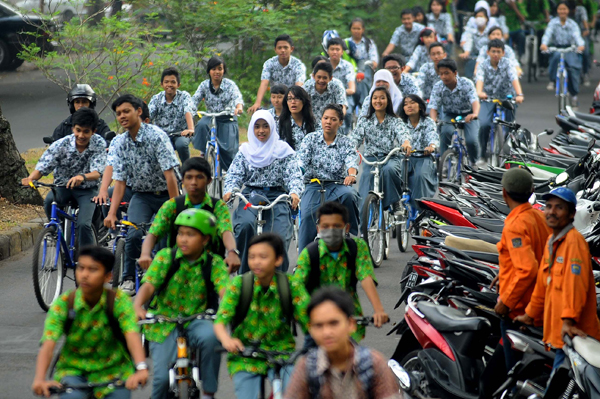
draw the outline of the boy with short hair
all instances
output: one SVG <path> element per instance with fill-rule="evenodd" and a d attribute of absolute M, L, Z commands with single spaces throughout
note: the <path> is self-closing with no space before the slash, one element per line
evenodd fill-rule
<path fill-rule="evenodd" d="M 92 228 L 92 221 L 96 205 L 90 201 L 97 193 L 100 179 L 105 168 L 107 157 L 105 140 L 99 135 L 95 134 L 98 123 L 98 116 L 94 110 L 83 107 L 74 113 L 71 120 L 73 125 L 72 134 L 56 141 L 46 150 L 38 162 L 35 168 L 27 178 L 22 179 L 22 184 L 26 186 L 31 182 L 51 173 L 54 173 L 54 183 L 58 186 L 55 190 L 58 197 L 56 199 L 51 191 L 45 198 L 44 207 L 47 218 L 51 217 L 52 202 L 56 201 L 60 206 L 66 205 L 70 200 L 75 200 L 79 208 L 79 212 L 77 220 L 77 228 L 80 246 L 84 246 L 94 244 L 94 234 Z"/>
<path fill-rule="evenodd" d="M 308 319 L 306 313 L 309 297 L 303 285 L 283 273 L 276 272 L 276 268 L 283 263 L 284 247 L 282 239 L 275 234 L 268 233 L 251 238 L 248 250 L 248 262 L 251 271 L 232 280 L 220 305 L 214 325 L 215 333 L 224 348 L 231 353 L 228 356 L 228 368 L 234 382 L 237 399 L 256 399 L 259 395 L 262 375 L 268 374 L 269 378 L 273 379 L 273 370 L 268 368 L 267 363 L 262 359 L 248 359 L 236 355 L 253 341 L 260 341 L 260 349 L 272 351 L 294 352 L 296 346 L 291 327 L 292 317 L 299 323 L 303 331 L 307 331 Z M 246 315 L 241 314 L 243 304 L 242 293 L 247 291 L 248 283 L 252 287 L 250 304 L 246 304 Z M 294 365 L 283 367 L 281 373 L 284 391 Z M 226 325 L 232 325 L 232 335 L 227 332 Z M 279 293 L 284 293 L 290 297 L 283 298 Z"/>
<path fill-rule="evenodd" d="M 418 43 L 418 39 L 420 32 L 426 27 L 423 25 L 415 22 L 415 20 L 412 9 L 405 9 L 401 11 L 402 25 L 395 30 L 389 44 L 383 52 L 382 56 L 388 56 L 398 45 L 399 51 L 405 58 L 410 58 Z"/>
<path fill-rule="evenodd" d="M 206 159 L 199 157 L 192 157 L 183 163 L 181 173 L 183 177 L 182 183 L 186 194 L 171 199 L 165 202 L 158 211 L 143 243 L 140 257 L 138 263 L 142 268 L 147 269 L 152 261 L 151 253 L 157 242 L 164 237 L 169 236 L 169 247 L 174 246 L 176 237 L 175 221 L 177 217 L 183 210 L 193 208 L 207 210 L 216 217 L 216 235 L 207 245 L 208 250 L 223 257 L 222 249 L 226 250 L 225 261 L 228 265 L 230 273 L 236 272 L 240 265 L 239 251 L 237 251 L 229 210 L 224 200 L 210 197 L 207 193 L 207 188 L 212 180 L 211 166 Z"/>
<path fill-rule="evenodd" d="M 505 53 L 505 45 L 500 39 L 494 39 L 488 43 L 487 52 L 490 57 L 478 66 L 476 77 L 476 88 L 479 98 L 483 100 L 492 99 L 505 100 L 509 95 L 515 98 L 516 104 L 523 103 L 524 97 L 516 69 L 510 61 L 504 57 Z M 480 112 L 480 129 L 479 133 L 480 155 L 480 164 L 485 164 L 487 155 L 486 151 L 493 120 L 496 104 L 491 102 L 482 102 Z M 516 111 L 506 109 L 504 119 L 509 122 L 514 120 Z"/>
<path fill-rule="evenodd" d="M 314 338 L 318 346 L 297 362 L 294 373 L 284 395 L 284 399 L 308 399 L 316 397 L 324 399 L 401 399 L 398 383 L 387 364 L 386 356 L 376 351 L 358 345 L 351 337 L 356 328 L 356 323 L 354 319 L 354 304 L 349 294 L 337 287 L 324 287 L 314 293 L 307 310 L 310 317 L 309 331 Z"/>
<path fill-rule="evenodd" d="M 180 133 L 179 137 L 175 136 L 170 138 L 173 147 L 178 153 L 182 163 L 186 161 L 190 156 L 190 152 L 189 148 L 190 138 L 194 133 L 193 112 L 196 110 L 189 92 L 179 90 L 180 84 L 180 76 L 177 68 L 169 67 L 162 72 L 161 79 L 161 87 L 165 90 L 153 96 L 148 105 L 149 111 L 149 116 L 153 123 L 169 135 L 173 133 Z"/>
<path fill-rule="evenodd" d="M 136 297 L 134 306 L 137 315 L 142 320 L 146 318 L 146 310 L 142 307 L 150 300 L 150 308 L 155 313 L 169 317 L 190 316 L 204 312 L 208 309 L 215 309 L 218 304 L 217 292 L 222 298 L 229 278 L 226 266 L 221 257 L 206 250 L 206 245 L 215 233 L 217 222 L 215 217 L 204 209 L 186 209 L 178 215 L 175 224 L 178 228 L 176 246 L 159 251 L 142 281 L 143 284 Z M 145 336 L 150 343 L 150 350 L 153 361 L 154 369 L 152 398 L 159 399 L 167 397 L 169 382 L 169 369 L 176 360 L 177 349 L 175 324 L 168 323 L 145 325 Z M 201 348 L 200 368 L 202 372 L 203 397 L 212 397 L 218 388 L 218 375 L 221 356 L 215 352 L 218 342 L 213 331 L 212 323 L 207 320 L 194 320 L 186 328 L 190 346 L 194 348 Z"/>
<path fill-rule="evenodd" d="M 146 383 L 148 376 L 148 369 L 134 311 L 129 297 L 120 291 L 105 290 L 103 286 L 112 280 L 112 271 L 115 260 L 114 255 L 107 249 L 95 246 L 81 248 L 75 274 L 78 288 L 65 292 L 51 305 L 46 318 L 32 389 L 35 395 L 50 396 L 49 387 L 59 387 L 63 384 L 74 385 L 108 382 L 116 378 L 126 381 L 125 388 L 95 388 L 93 393 L 96 398 L 118 399 L 131 398 L 127 389 L 132 390 Z M 45 377 L 51 362 L 56 343 L 64 333 L 66 337 L 54 373 L 54 381 L 47 381 Z M 60 396 L 63 397 L 86 397 L 93 390 L 83 390 Z"/>
<path fill-rule="evenodd" d="M 422 98 L 427 101 L 430 97 L 433 86 L 440 80 L 437 70 L 438 62 L 447 57 L 447 55 L 443 43 L 435 42 L 429 46 L 429 53 L 430 61 L 422 65 L 419 71 L 417 78 L 418 83 L 423 95 Z"/>
<path fill-rule="evenodd" d="M 294 279 L 305 286 L 309 295 L 321 286 L 336 285 L 350 293 L 353 298 L 355 306 L 355 315 L 362 316 L 362 310 L 356 288 L 359 281 L 373 307 L 374 311 L 374 323 L 376 327 L 380 327 L 390 319 L 385 312 L 376 289 L 376 279 L 372 261 L 368 247 L 365 241 L 360 238 L 344 238 L 350 230 L 348 210 L 338 202 L 329 201 L 323 204 L 319 209 L 317 213 L 319 240 L 310 244 L 300 253 Z M 355 340 L 360 341 L 365 337 L 365 326 L 360 326 L 353 335 Z"/>
<path fill-rule="evenodd" d="M 478 141 L 479 123 L 478 118 L 480 107 L 480 103 L 474 86 L 471 80 L 463 77 L 458 77 L 456 61 L 447 58 L 439 61 L 437 68 L 441 81 L 434 85 L 431 93 L 429 106 L 431 117 L 436 123 L 441 111 L 443 122 L 449 122 L 460 115 L 466 122 L 464 129 L 469 160 L 474 165 L 478 157 Z M 443 154 L 449 146 L 455 127 L 451 124 L 444 124 L 441 129 L 440 136 L 440 153 Z"/>
<path fill-rule="evenodd" d="M 343 59 L 346 44 L 344 40 L 338 37 L 330 39 L 327 45 L 327 51 L 331 65 L 332 63 L 333 71 L 332 76 L 340 80 L 344 86 L 348 108 L 351 111 L 345 114 L 344 123 L 344 129 L 347 133 L 350 131 L 352 122 L 352 115 L 355 105 L 353 96 L 356 91 L 356 73 L 354 65 L 345 59 Z"/>
<path fill-rule="evenodd" d="M 342 106 L 345 114 L 348 105 L 346 95 L 341 87 L 332 81 L 333 75 L 333 68 L 330 62 L 317 62 L 313 70 L 312 79 L 305 84 L 304 88 L 311 97 L 314 116 L 317 128 L 321 126 L 321 119 L 325 107 L 329 104 L 338 104 Z"/>
<path fill-rule="evenodd" d="M 288 87 L 295 85 L 302 86 L 306 78 L 306 68 L 302 61 L 291 55 L 294 49 L 293 42 L 290 36 L 285 33 L 276 37 L 274 43 L 275 51 L 277 55 L 265 61 L 261 75 L 261 83 L 259 87 L 256 100 L 253 106 L 249 107 L 247 111 L 250 115 L 261 107 L 261 103 L 269 85 L 273 86 L 277 84 L 282 84 Z"/>
<path fill-rule="evenodd" d="M 281 114 L 283 107 L 283 100 L 288 90 L 288 87 L 282 84 L 278 84 L 271 87 L 270 93 L 271 91 L 270 100 L 273 107 L 268 110 L 273 116 L 276 122 L 276 128 L 279 132 L 279 118 Z"/>

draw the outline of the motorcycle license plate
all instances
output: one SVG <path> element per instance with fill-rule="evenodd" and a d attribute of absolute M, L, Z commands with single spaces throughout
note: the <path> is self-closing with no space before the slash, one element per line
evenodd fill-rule
<path fill-rule="evenodd" d="M 418 279 L 418 274 L 415 272 L 414 272 L 410 274 L 406 285 L 407 288 L 412 288 L 417 285 L 416 284 Z"/>

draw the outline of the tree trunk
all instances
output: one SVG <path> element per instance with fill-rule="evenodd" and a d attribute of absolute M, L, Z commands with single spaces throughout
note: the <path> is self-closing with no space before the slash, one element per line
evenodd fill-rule
<path fill-rule="evenodd" d="M 0 196 L 5 198 L 10 202 L 17 204 L 25 204 L 42 205 L 43 201 L 39 193 L 33 189 L 21 186 L 21 179 L 28 177 L 28 172 L 25 165 L 25 162 L 18 151 L 11 132 L 10 124 L 4 117 L 0 107 Z"/>

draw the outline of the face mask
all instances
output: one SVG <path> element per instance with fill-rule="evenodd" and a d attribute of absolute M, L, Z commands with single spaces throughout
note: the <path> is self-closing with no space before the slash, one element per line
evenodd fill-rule
<path fill-rule="evenodd" d="M 479 28 L 484 27 L 487 23 L 487 19 L 484 17 L 476 17 L 475 20 L 476 24 Z"/>
<path fill-rule="evenodd" d="M 343 241 L 344 237 L 344 233 L 345 229 L 341 228 L 331 228 L 329 229 L 324 229 L 320 231 L 320 237 L 325 243 L 329 247 L 335 248 L 341 245 Z"/>

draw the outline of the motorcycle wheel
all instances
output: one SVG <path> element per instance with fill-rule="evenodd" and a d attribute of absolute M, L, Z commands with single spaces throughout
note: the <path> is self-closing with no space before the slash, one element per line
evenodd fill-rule
<path fill-rule="evenodd" d="M 406 355 L 402 360 L 400 364 L 406 371 L 412 374 L 413 372 L 420 375 L 421 379 L 418 390 L 422 397 L 430 398 L 434 397 L 428 380 L 426 376 L 423 364 L 418 357 L 418 353 L 422 350 L 420 349 L 411 352 Z"/>

